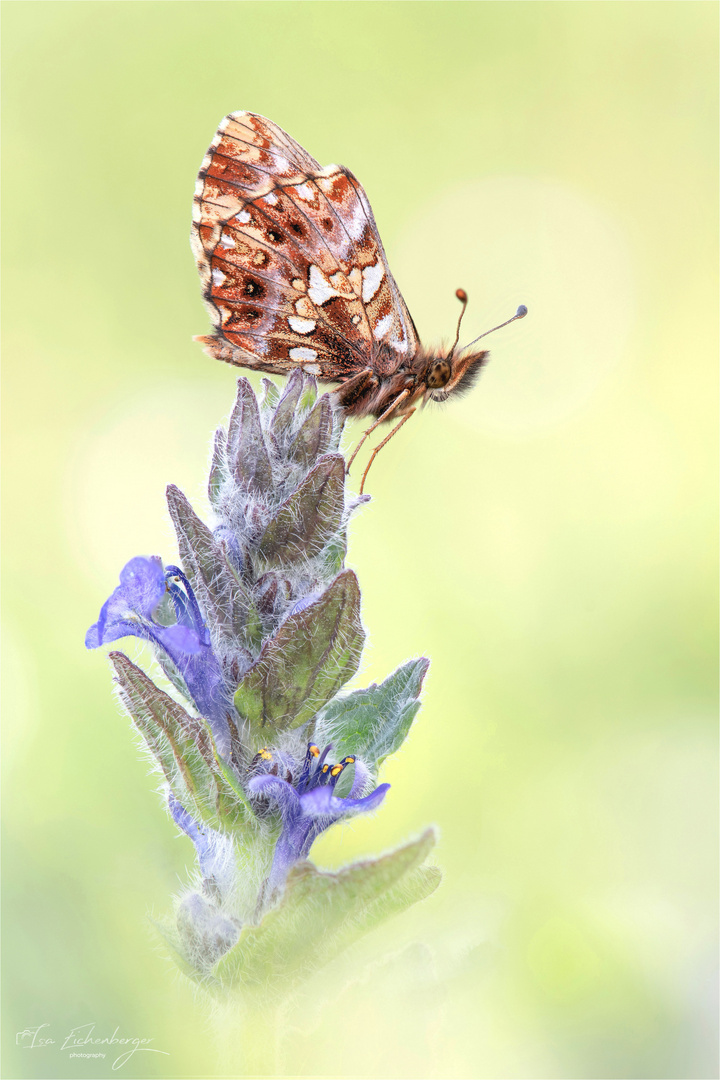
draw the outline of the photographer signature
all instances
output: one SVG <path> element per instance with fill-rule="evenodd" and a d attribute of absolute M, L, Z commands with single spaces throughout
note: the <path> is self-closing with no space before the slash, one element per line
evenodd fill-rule
<path fill-rule="evenodd" d="M 119 1035 L 120 1029 L 118 1025 L 110 1036 L 96 1035 L 96 1024 L 93 1022 L 72 1028 L 59 1043 L 51 1034 L 48 1022 L 16 1033 L 16 1045 L 25 1049 L 34 1049 L 51 1046 L 59 1046 L 59 1051 L 68 1051 L 70 1057 L 106 1057 L 102 1047 L 123 1048 L 112 1064 L 112 1070 L 119 1070 L 138 1050 L 164 1054 L 169 1057 L 169 1053 L 147 1045 L 154 1039 L 125 1036 Z"/>

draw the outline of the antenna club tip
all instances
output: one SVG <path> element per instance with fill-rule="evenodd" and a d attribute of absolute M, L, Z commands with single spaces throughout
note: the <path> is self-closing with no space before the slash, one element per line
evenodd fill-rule
<path fill-rule="evenodd" d="M 521 318 L 525 317 L 528 313 L 528 309 L 526 305 L 522 304 L 518 307 L 515 318 Z"/>
<path fill-rule="evenodd" d="M 455 294 L 458 300 L 460 300 L 463 304 L 467 304 L 468 300 L 468 296 L 465 290 L 461 288 L 458 288 Z"/>

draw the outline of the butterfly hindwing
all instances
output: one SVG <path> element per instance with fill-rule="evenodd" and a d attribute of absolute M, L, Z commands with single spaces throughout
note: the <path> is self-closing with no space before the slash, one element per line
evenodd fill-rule
<path fill-rule="evenodd" d="M 372 366 L 383 374 L 414 354 L 418 344 L 412 321 L 389 271 L 370 206 L 361 186 L 347 170 L 334 165 L 323 168 L 278 126 L 254 113 L 236 113 L 224 119 L 204 160 L 196 188 L 192 239 L 206 301 L 217 331 L 213 337 L 202 339 L 214 356 L 239 365 L 284 373 L 299 365 L 324 379 L 343 380 Z"/>

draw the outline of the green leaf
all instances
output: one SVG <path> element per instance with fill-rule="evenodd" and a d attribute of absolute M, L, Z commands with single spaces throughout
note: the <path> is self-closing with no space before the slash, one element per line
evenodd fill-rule
<path fill-rule="evenodd" d="M 222 557 L 225 568 L 234 585 L 233 609 L 234 631 L 244 639 L 244 643 L 253 655 L 257 653 L 262 637 L 262 621 L 253 596 L 245 585 L 231 561 L 225 544 L 221 542 Z"/>
<path fill-rule="evenodd" d="M 329 577 L 334 576 L 342 570 L 347 552 L 347 529 L 342 529 L 334 534 L 323 550 L 322 555 L 322 559 L 323 573 Z"/>
<path fill-rule="evenodd" d="M 356 938 L 371 930 L 381 922 L 405 910 L 409 907 L 432 894 L 442 881 L 442 871 L 437 866 L 417 866 L 384 894 L 369 904 L 362 916 L 356 920 L 354 929 Z"/>
<path fill-rule="evenodd" d="M 179 939 L 188 962 L 192 964 L 196 970 L 208 970 L 237 941 L 239 925 L 236 921 L 231 919 L 215 904 L 196 892 L 185 895 L 177 909 L 176 922 Z"/>
<path fill-rule="evenodd" d="M 316 404 L 301 426 L 289 450 L 289 454 L 297 463 L 308 470 L 316 460 L 329 449 L 332 433 L 332 418 L 330 402 L 325 394 Z"/>
<path fill-rule="evenodd" d="M 263 389 L 263 396 L 260 405 L 260 409 L 263 414 L 272 414 L 276 408 L 280 395 L 279 387 L 269 379 L 263 378 L 260 383 Z"/>
<path fill-rule="evenodd" d="M 281 396 L 275 411 L 270 427 L 271 432 L 281 446 L 283 445 L 294 428 L 304 388 L 304 377 L 302 371 L 296 369 L 290 377 Z"/>
<path fill-rule="evenodd" d="M 320 459 L 302 482 L 282 505 L 267 527 L 259 545 L 260 556 L 267 567 L 278 567 L 309 559 L 319 554 L 338 531 L 342 521 L 344 505 L 345 460 L 339 455 L 330 455 Z"/>
<path fill-rule="evenodd" d="M 421 866 L 435 842 L 434 832 L 430 828 L 419 838 L 383 857 L 356 863 L 335 872 L 321 871 L 309 862 L 298 863 L 291 869 L 281 902 L 266 914 L 258 926 L 244 928 L 236 944 L 220 960 L 214 969 L 214 975 L 226 989 L 238 985 L 253 993 L 280 989 L 285 993 L 381 922 L 429 895 L 439 885 L 440 873 L 436 868 Z"/>
<path fill-rule="evenodd" d="M 339 756 L 351 753 L 362 758 L 375 770 L 385 758 L 399 748 L 407 735 L 414 718 L 420 707 L 419 694 L 430 662 L 423 657 L 405 663 L 379 685 L 373 684 L 369 687 L 331 701 L 323 711 L 316 724 L 316 737 L 325 742 L 332 741 Z"/>
<path fill-rule="evenodd" d="M 173 699 L 157 687 L 147 675 L 121 652 L 113 651 L 108 654 L 114 668 L 120 697 L 162 770 L 173 792 L 191 816 L 216 828 L 221 827 L 234 831 L 247 825 L 255 826 L 255 818 L 237 778 L 230 779 L 231 768 L 218 754 L 210 729 L 204 720 L 190 715 Z"/>
<path fill-rule="evenodd" d="M 340 445 L 345 424 L 346 417 L 344 412 L 340 406 L 333 405 L 331 400 L 332 430 L 330 444 L 328 448 L 330 452 L 340 452 Z"/>
<path fill-rule="evenodd" d="M 271 491 L 273 484 L 273 472 L 261 425 L 259 408 L 251 386 L 247 379 L 241 377 L 238 381 L 236 401 L 229 421 L 227 439 L 227 457 L 230 468 L 239 485 L 247 492 L 263 493 Z"/>
<path fill-rule="evenodd" d="M 314 406 L 317 399 L 317 383 L 314 377 L 307 374 L 303 373 L 303 387 L 299 402 L 298 412 L 301 417 Z"/>
<path fill-rule="evenodd" d="M 222 488 L 228 477 L 226 453 L 226 437 L 224 429 L 220 428 L 215 432 L 212 457 L 208 481 L 208 496 L 213 507 L 218 507 Z"/>
<path fill-rule="evenodd" d="M 196 514 L 184 494 L 174 485 L 169 485 L 166 493 L 170 513 L 176 532 L 181 561 L 212 631 L 234 644 L 245 628 L 252 600 L 228 563 L 224 547 Z"/>
<path fill-rule="evenodd" d="M 247 673 L 239 686 L 234 699 L 239 713 L 256 729 L 268 726 L 281 730 L 297 727 L 310 721 L 318 710 L 329 701 L 357 670 L 364 638 L 360 615 L 360 590 L 353 571 L 346 571 L 339 575 L 320 598 L 302 611 L 288 617 L 280 626 L 275 635 L 266 642 L 256 663 Z"/>

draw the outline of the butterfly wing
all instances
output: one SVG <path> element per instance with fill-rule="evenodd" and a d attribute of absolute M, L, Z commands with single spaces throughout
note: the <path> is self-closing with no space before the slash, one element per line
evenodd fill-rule
<path fill-rule="evenodd" d="M 416 354 L 418 340 L 412 320 L 390 273 L 369 202 L 360 184 L 350 172 L 335 164 L 324 168 L 278 126 L 257 114 L 238 112 L 224 118 L 203 162 L 197 182 L 194 203 L 192 244 L 201 278 L 205 300 L 215 327 L 214 335 L 202 339 L 211 355 L 238 365 L 282 374 L 300 366 L 323 379 L 342 381 L 369 367 L 382 377 Z"/>

